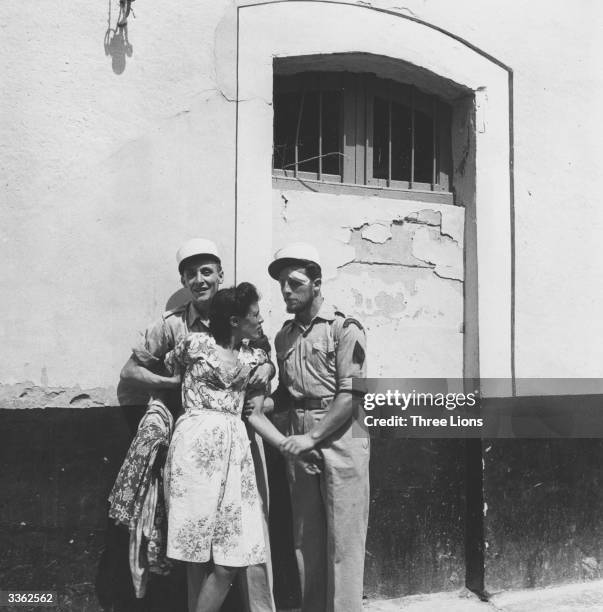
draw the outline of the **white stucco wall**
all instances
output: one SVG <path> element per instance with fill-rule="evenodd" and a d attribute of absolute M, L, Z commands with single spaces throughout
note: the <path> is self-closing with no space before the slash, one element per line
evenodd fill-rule
<path fill-rule="evenodd" d="M 133 51 L 122 74 L 115 74 L 103 46 L 109 3 L 94 3 L 81 6 L 42 1 L 3 5 L 3 67 L 2 116 L 3 216 L 0 245 L 3 268 L 1 283 L 2 303 L 0 379 L 3 384 L 30 381 L 52 386 L 113 387 L 139 333 L 164 310 L 168 297 L 180 287 L 174 253 L 184 239 L 201 234 L 213 237 L 223 250 L 228 280 L 233 279 L 235 104 L 224 97 L 215 84 L 215 31 L 227 14 L 225 3 L 182 3 L 174 11 L 147 4 L 130 20 L 129 37 Z M 115 26 L 117 2 L 113 2 L 112 22 Z M 234 81 L 234 69 L 225 73 Z"/>
<path fill-rule="evenodd" d="M 599 187 L 603 178 L 603 124 L 592 112 L 603 104 L 603 76 L 600 69 L 603 43 L 599 34 L 603 23 L 603 5 L 595 0 L 584 0 L 571 4 L 561 0 L 524 2 L 497 0 L 482 3 L 465 0 L 457 2 L 423 2 L 419 0 L 403 4 L 420 18 L 440 24 L 492 54 L 513 69 L 514 85 L 516 300 L 516 333 L 515 352 L 517 377 L 600 377 L 602 372 L 603 346 L 599 340 L 603 332 L 603 286 L 598 281 L 603 271 L 603 248 L 599 239 L 603 226 L 603 213 L 600 202 Z"/>
<path fill-rule="evenodd" d="M 135 3 L 136 19 L 130 19 L 129 40 L 134 50 L 121 74 L 115 73 L 103 45 L 110 4 L 27 1 L 2 4 L 0 50 L 3 60 L 3 84 L 0 105 L 0 158 L 3 170 L 0 256 L 4 264 L 0 282 L 2 297 L 0 383 L 30 382 L 55 386 L 108 387 L 116 383 L 119 370 L 140 330 L 161 312 L 168 298 L 178 287 L 173 253 L 184 238 L 200 234 L 213 236 L 224 250 L 228 278 L 232 281 L 234 260 L 236 148 L 236 6 L 234 2 L 199 3 L 186 0 L 168 8 L 147 2 Z M 603 128 L 595 113 L 603 104 L 603 85 L 600 67 L 603 6 L 594 0 L 575 3 L 544 1 L 410 0 L 394 10 L 386 0 L 371 5 L 416 17 L 463 37 L 514 69 L 516 304 L 516 372 L 518 376 L 599 376 L 603 359 L 603 291 L 601 287 L 603 215 L 598 195 L 601 182 Z M 480 173 L 478 223 L 504 239 L 508 222 L 496 203 L 508 198 L 508 188 Z M 256 280 L 273 245 L 272 235 L 261 234 L 255 257 L 239 262 L 239 276 Z M 507 282 L 481 292 L 480 317 L 508 310 Z M 500 354 L 498 330 L 486 324 L 495 336 L 480 334 L 480 350 L 491 363 L 508 362 L 508 354 Z M 505 277 L 509 253 L 496 253 L 498 241 L 478 243 L 480 270 L 494 255 Z M 270 100 L 259 98 L 242 103 L 239 108 L 269 122 Z M 469 86 L 479 86 L 472 63 L 463 60 L 453 69 Z M 317 35 L 294 29 L 286 32 L 291 48 Z M 397 38 L 390 47 L 413 62 L 413 46 Z M 264 184 L 266 223 L 272 224 L 272 190 Z M 331 30 L 318 50 L 327 51 L 340 34 Z M 244 75 L 261 85 L 265 72 Z M 488 97 L 484 118 L 491 122 L 492 98 Z M 244 227 L 244 208 L 239 209 L 239 234 Z M 244 207 L 244 191 L 237 202 Z"/>

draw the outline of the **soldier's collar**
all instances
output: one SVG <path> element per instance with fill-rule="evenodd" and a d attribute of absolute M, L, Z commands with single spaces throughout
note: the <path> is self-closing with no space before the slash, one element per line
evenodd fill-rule
<path fill-rule="evenodd" d="M 336 317 L 336 311 L 334 307 L 326 303 L 324 300 L 315 316 L 311 320 L 308 325 L 305 325 L 296 318 L 293 320 L 295 324 L 303 330 L 307 330 L 312 327 L 315 321 L 318 320 L 333 321 Z"/>
<path fill-rule="evenodd" d="M 189 331 L 193 330 L 197 323 L 205 329 L 208 329 L 208 327 L 201 317 L 199 313 L 195 307 L 192 301 L 188 303 L 186 316 L 186 320 L 187 326 Z"/>
<path fill-rule="evenodd" d="M 335 319 L 336 315 L 335 308 L 331 305 L 323 302 L 318 312 L 314 318 L 320 318 L 327 321 L 331 321 Z"/>

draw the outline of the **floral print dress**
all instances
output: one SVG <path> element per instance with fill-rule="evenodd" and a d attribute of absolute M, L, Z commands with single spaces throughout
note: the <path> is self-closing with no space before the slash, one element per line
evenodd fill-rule
<path fill-rule="evenodd" d="M 236 364 L 231 367 L 223 363 L 218 354 L 214 338 L 205 333 L 189 333 L 166 358 L 166 365 L 179 367 L 183 370 L 182 401 L 185 412 L 177 421 L 169 449 L 165 472 L 165 493 L 168 521 L 167 556 L 185 562 L 207 562 L 211 557 L 216 564 L 239 567 L 266 562 L 261 503 L 257 488 L 249 441 L 241 415 L 247 383 L 253 367 L 267 361 L 266 353 L 260 349 L 252 349 L 245 345 L 241 347 Z"/>

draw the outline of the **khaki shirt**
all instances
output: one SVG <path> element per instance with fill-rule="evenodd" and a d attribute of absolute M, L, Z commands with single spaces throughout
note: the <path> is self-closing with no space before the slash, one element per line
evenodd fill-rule
<path fill-rule="evenodd" d="M 144 339 L 139 346 L 134 348 L 133 352 L 136 360 L 139 364 L 158 373 L 162 371 L 164 357 L 170 351 L 174 349 L 180 339 L 190 332 L 202 332 L 209 333 L 209 328 L 202 320 L 192 301 L 178 308 L 165 312 L 159 320 L 147 328 Z"/>
<path fill-rule="evenodd" d="M 352 391 L 352 379 L 366 377 L 366 338 L 364 330 L 355 319 L 345 317 L 342 313 L 323 303 L 318 312 L 306 328 L 295 319 L 287 320 L 276 336 L 275 345 L 279 369 L 279 381 L 295 399 L 333 397 L 338 391 Z"/>
<path fill-rule="evenodd" d="M 158 374 L 169 375 L 163 364 L 166 354 L 175 348 L 179 340 L 190 331 L 209 333 L 209 329 L 201 319 L 194 305 L 190 302 L 177 308 L 167 311 L 156 321 L 146 329 L 144 336 L 132 350 L 132 357 L 140 365 Z M 128 380 L 121 380 L 118 386 L 118 397 L 121 405 L 144 406 L 149 402 L 150 394 Z M 164 390 L 154 392 L 154 397 L 161 399 L 175 416 L 179 414 L 181 407 L 180 392 L 176 390 Z"/>

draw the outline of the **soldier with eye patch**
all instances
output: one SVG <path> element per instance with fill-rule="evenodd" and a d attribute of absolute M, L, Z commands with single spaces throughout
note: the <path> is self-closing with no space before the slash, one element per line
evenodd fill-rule
<path fill-rule="evenodd" d="M 355 412 L 353 380 L 366 377 L 366 338 L 363 326 L 326 303 L 321 293 L 322 277 L 319 254 L 311 244 L 294 243 L 278 251 L 268 269 L 270 276 L 279 282 L 286 309 L 295 316 L 286 322 L 274 338 L 279 370 L 279 387 L 274 395 L 278 411 L 288 410 L 288 436 L 280 448 L 290 459 L 313 450 L 319 451 L 321 459 L 320 474 L 307 474 L 292 460 L 287 463 L 293 517 L 294 539 L 302 592 L 302 612 L 360 612 L 362 608 L 364 556 L 369 504 L 369 440 L 352 436 L 352 423 Z"/>

